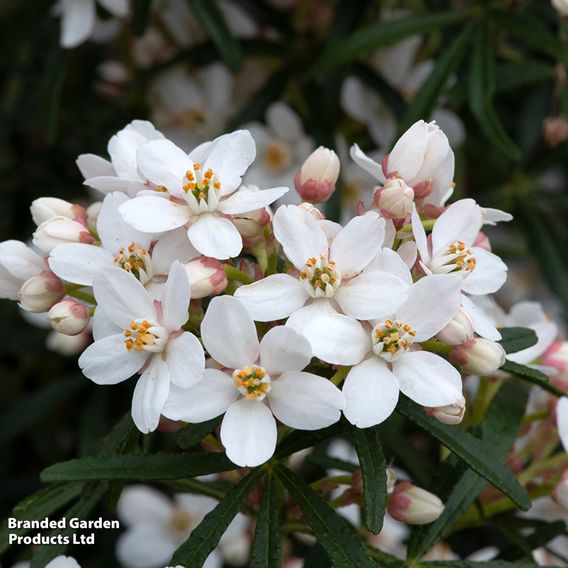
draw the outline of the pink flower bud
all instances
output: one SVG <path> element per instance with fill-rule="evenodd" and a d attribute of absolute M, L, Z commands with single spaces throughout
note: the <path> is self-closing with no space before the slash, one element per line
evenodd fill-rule
<path fill-rule="evenodd" d="M 299 207 L 310 214 L 316 221 L 323 220 L 325 219 L 325 214 L 312 204 L 307 202 L 302 202 Z"/>
<path fill-rule="evenodd" d="M 560 373 L 564 373 L 568 367 L 568 341 L 563 341 L 559 340 L 552 343 L 543 356 L 542 361 L 543 365 L 552 367 Z"/>
<path fill-rule="evenodd" d="M 450 354 L 450 358 L 453 363 L 461 365 L 462 372 L 466 374 L 477 375 L 483 376 L 492 374 L 504 364 L 506 358 L 506 354 L 502 346 L 496 342 L 481 338 L 476 338 L 455 347 Z"/>
<path fill-rule="evenodd" d="M 191 295 L 192 299 L 199 299 L 220 294 L 224 291 L 228 283 L 227 278 L 222 263 L 215 259 L 202 256 L 191 261 L 185 265 L 186 269 L 191 285 Z"/>
<path fill-rule="evenodd" d="M 250 212 L 233 216 L 232 221 L 242 237 L 246 240 L 254 239 L 261 236 L 265 227 L 271 220 L 271 215 L 267 208 L 263 208 Z"/>
<path fill-rule="evenodd" d="M 429 408 L 425 408 L 426 413 L 442 423 L 450 425 L 456 425 L 461 423 L 465 414 L 466 406 L 465 398 L 461 395 L 461 399 L 452 404 L 441 407 Z"/>
<path fill-rule="evenodd" d="M 40 224 L 33 236 L 33 241 L 34 245 L 44 252 L 49 253 L 57 246 L 61 244 L 74 243 L 94 244 L 94 238 L 83 224 L 77 221 L 61 216 L 56 216 Z"/>
<path fill-rule="evenodd" d="M 24 282 L 19 292 L 20 306 L 27 311 L 39 313 L 48 311 L 51 307 L 63 297 L 64 289 L 62 282 L 51 272 L 46 270 Z"/>
<path fill-rule="evenodd" d="M 65 335 L 75 336 L 85 330 L 89 323 L 90 315 L 88 307 L 71 298 L 66 298 L 56 304 L 49 310 L 48 314 L 51 325 L 54 330 Z"/>
<path fill-rule="evenodd" d="M 57 198 L 46 197 L 44 198 L 39 198 L 33 201 L 30 208 L 32 217 L 34 222 L 37 226 L 55 217 L 62 217 L 70 219 L 80 219 L 85 221 L 87 217 L 87 212 L 83 207 Z"/>
<path fill-rule="evenodd" d="M 435 495 L 408 482 L 404 482 L 397 485 L 391 495 L 389 496 L 388 509 L 389 514 L 395 519 L 401 522 L 418 525 L 430 523 L 439 518 L 445 508 L 442 501 Z"/>
<path fill-rule="evenodd" d="M 474 335 L 474 329 L 472 320 L 466 310 L 462 307 L 454 318 L 447 324 L 445 328 L 436 335 L 438 339 L 443 342 L 452 345 L 459 345 L 472 339 Z"/>
<path fill-rule="evenodd" d="M 562 475 L 559 482 L 553 491 L 552 494 L 553 499 L 566 511 L 568 511 L 568 469 Z"/>
<path fill-rule="evenodd" d="M 396 177 L 388 179 L 383 187 L 378 189 L 374 195 L 374 201 L 384 217 L 390 219 L 404 219 L 411 213 L 414 199 L 414 191 L 401 178 Z"/>
<path fill-rule="evenodd" d="M 294 184 L 296 189 L 303 200 L 312 203 L 321 203 L 327 201 L 331 196 L 335 190 L 335 185 L 339 176 L 340 165 L 338 156 L 334 151 L 320 146 L 305 161 L 294 177 Z"/>
<path fill-rule="evenodd" d="M 482 248 L 483 249 L 491 252 L 491 244 L 489 238 L 483 232 L 479 232 L 473 244 L 471 245 L 474 247 Z"/>

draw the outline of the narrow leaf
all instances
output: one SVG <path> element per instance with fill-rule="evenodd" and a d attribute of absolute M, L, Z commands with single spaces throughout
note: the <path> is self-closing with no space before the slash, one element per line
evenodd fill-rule
<path fill-rule="evenodd" d="M 227 493 L 225 497 L 212 511 L 207 514 L 199 525 L 194 529 L 189 537 L 175 552 L 171 561 L 171 565 L 196 566 L 203 566 L 208 556 L 216 547 L 220 539 L 232 520 L 239 511 L 244 501 L 265 473 L 262 468 L 257 468 L 252 471 L 232 489 Z"/>
<path fill-rule="evenodd" d="M 221 423 L 222 417 L 220 416 L 208 421 L 197 424 L 190 424 L 180 431 L 177 437 L 177 443 L 180 448 L 187 450 L 200 443 L 203 438 L 215 430 L 216 427 Z"/>
<path fill-rule="evenodd" d="M 505 364 L 500 369 L 528 382 L 539 386 L 545 390 L 559 397 L 567 395 L 566 393 L 556 387 L 552 384 L 544 373 L 536 369 L 512 361 L 506 360 Z"/>
<path fill-rule="evenodd" d="M 536 333 L 531 328 L 515 327 L 511 327 L 507 328 L 500 328 L 499 331 L 501 334 L 502 338 L 500 342 L 506 353 L 514 353 L 530 347 L 536 344 L 538 340 Z"/>
<path fill-rule="evenodd" d="M 292 498 L 301 509 L 308 523 L 313 530 L 318 542 L 325 550 L 335 568 L 375 568 L 375 563 L 367 554 L 364 546 L 359 536 L 354 528 L 313 491 L 305 481 L 283 466 L 277 465 L 275 471 L 278 477 L 289 491 Z"/>

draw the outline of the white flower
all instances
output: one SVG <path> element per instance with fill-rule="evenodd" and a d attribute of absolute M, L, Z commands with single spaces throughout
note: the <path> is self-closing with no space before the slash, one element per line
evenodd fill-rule
<path fill-rule="evenodd" d="M 126 526 L 126 531 L 118 538 L 116 554 L 119 560 L 126 568 L 163 568 L 170 560 L 173 553 L 189 536 L 205 515 L 215 508 L 217 502 L 210 497 L 188 494 L 176 494 L 173 501 L 155 489 L 141 484 L 124 488 L 117 505 L 117 514 L 122 524 Z M 238 513 L 221 538 L 218 549 L 213 551 L 203 565 L 207 568 L 221 568 L 223 564 L 222 549 L 224 544 L 233 539 L 246 539 L 245 532 L 248 523 L 243 515 Z"/>
<path fill-rule="evenodd" d="M 225 368 L 226 372 L 215 369 L 206 369 L 202 381 L 190 389 L 184 390 L 173 387 L 171 395 L 164 409 L 164 415 L 170 419 L 201 422 L 225 413 L 221 428 L 221 438 L 230 460 L 240 466 L 257 466 L 267 461 L 274 453 L 277 435 L 276 418 L 288 427 L 305 430 L 316 430 L 331 425 L 339 420 L 344 404 L 344 398 L 340 391 L 327 379 L 302 371 L 310 362 L 312 355 L 309 342 L 290 328 L 279 326 L 270 330 L 259 343 L 254 322 L 242 304 L 232 296 L 212 298 L 201 326 L 202 340 L 211 357 Z"/>
<path fill-rule="evenodd" d="M 136 152 L 141 145 L 149 141 L 164 139 L 163 134 L 155 129 L 149 121 L 134 120 L 110 138 L 107 149 L 111 162 L 94 154 L 82 154 L 77 160 L 77 164 L 85 180 L 85 184 L 104 193 L 116 191 L 121 191 L 132 197 L 142 190 L 147 189 L 147 180 L 143 177 L 138 169 L 136 158 Z"/>
<path fill-rule="evenodd" d="M 55 558 L 45 565 L 45 568 L 81 568 L 75 559 L 69 556 L 60 555 Z M 12 566 L 12 568 L 30 568 L 32 562 L 22 561 L 24 562 L 19 562 Z"/>
<path fill-rule="evenodd" d="M 28 280 L 39 275 L 43 272 L 49 270 L 43 257 L 38 254 L 22 242 L 14 240 L 9 240 L 0 243 L 0 298 L 15 300 L 19 300 L 19 293 L 24 283 Z"/>
<path fill-rule="evenodd" d="M 428 407 L 438 407 L 456 403 L 462 399 L 462 386 L 460 374 L 452 365 L 438 355 L 422 350 L 413 350 L 415 345 L 434 336 L 454 317 L 460 306 L 459 277 L 450 275 L 426 276 L 411 286 L 407 301 L 389 318 L 375 323 L 371 335 L 369 355 L 363 362 L 353 367 L 347 376 L 343 389 L 347 403 L 344 413 L 350 422 L 361 428 L 369 427 L 383 422 L 393 411 L 397 403 L 400 391 L 418 404 Z"/>
<path fill-rule="evenodd" d="M 276 212 L 273 223 L 276 238 L 282 245 L 287 257 L 298 271 L 298 276 L 276 274 L 238 289 L 235 294 L 245 305 L 255 321 L 273 321 L 291 316 L 287 324 L 306 336 L 310 341 L 314 355 L 330 363 L 339 364 L 353 364 L 360 361 L 364 353 L 357 349 L 354 353 L 350 348 L 347 337 L 367 337 L 355 319 L 367 320 L 388 315 L 398 308 L 406 298 L 408 284 L 399 277 L 382 270 L 367 269 L 383 244 L 385 222 L 376 212 L 369 212 L 352 220 L 336 234 L 330 246 L 322 225 L 300 206 L 281 206 Z M 346 335 L 346 343 L 338 350 L 335 342 L 342 335 Z"/>
<path fill-rule="evenodd" d="M 242 237 L 228 216 L 247 212 L 267 206 L 288 191 L 288 188 L 280 187 L 255 192 L 238 190 L 242 176 L 255 157 L 255 145 L 249 131 L 240 130 L 220 137 L 195 149 L 189 156 L 168 140 L 148 142 L 139 148 L 137 154 L 138 168 L 155 186 L 155 195 L 139 196 L 120 206 L 120 212 L 127 223 L 142 232 L 165 232 L 189 224 L 187 235 L 193 246 L 203 255 L 219 259 L 225 259 L 237 256 L 242 249 Z"/>
<path fill-rule="evenodd" d="M 559 436 L 565 451 L 568 452 L 568 397 L 561 397 L 558 401 L 556 408 L 557 420 L 557 427 Z"/>
<path fill-rule="evenodd" d="M 153 297 L 159 298 L 172 263 L 176 260 L 184 263 L 199 255 L 188 241 L 184 230 L 173 231 L 159 237 L 154 234 L 137 231 L 125 223 L 118 211 L 120 206 L 128 200 L 127 196 L 119 192 L 114 192 L 105 197 L 97 222 L 97 232 L 101 242 L 99 246 L 76 243 L 57 246 L 50 254 L 49 265 L 55 274 L 66 281 L 91 287 L 94 278 L 101 270 L 115 266 L 121 268 L 134 275 L 146 288 Z"/>
<path fill-rule="evenodd" d="M 97 307 L 112 324 L 113 328 L 100 330 L 94 327 L 95 342 L 84 351 L 79 360 L 79 365 L 86 376 L 98 384 L 115 384 L 125 380 L 136 373 L 142 372 L 134 392 L 132 406 L 132 417 L 139 430 L 145 433 L 152 431 L 157 427 L 163 406 L 169 394 L 171 383 L 185 389 L 200 380 L 204 365 L 204 354 L 198 339 L 182 329 L 188 318 L 188 309 L 190 298 L 190 286 L 184 266 L 176 261 L 171 267 L 167 282 L 162 291 L 161 302 L 154 301 L 137 279 L 120 268 L 111 268 L 104 270 L 94 278 L 93 290 L 97 303 Z"/>
<path fill-rule="evenodd" d="M 62 18 L 60 43 L 63 48 L 72 48 L 77 46 L 86 40 L 92 35 L 95 28 L 96 20 L 96 4 L 95 0 L 60 0 L 58 8 Z M 128 0 L 98 0 L 99 4 L 113 15 L 117 17 L 124 17 L 128 15 L 129 11 Z"/>

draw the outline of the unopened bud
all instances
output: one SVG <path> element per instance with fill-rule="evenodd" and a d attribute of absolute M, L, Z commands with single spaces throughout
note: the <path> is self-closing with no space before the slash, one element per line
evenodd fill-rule
<path fill-rule="evenodd" d="M 384 217 L 390 219 L 404 219 L 411 213 L 414 200 L 414 190 L 409 186 L 400 178 L 394 177 L 387 180 L 384 186 L 376 191 L 374 197 L 374 201 Z"/>
<path fill-rule="evenodd" d="M 191 295 L 192 299 L 199 299 L 220 294 L 224 291 L 227 286 L 228 282 L 222 263 L 215 259 L 206 257 L 200 257 L 189 262 L 185 265 L 191 286 Z"/>
<path fill-rule="evenodd" d="M 436 335 L 438 339 L 443 342 L 452 345 L 459 345 L 472 339 L 474 335 L 474 327 L 471 318 L 465 309 L 462 307 L 451 321 L 447 324 L 445 328 Z"/>
<path fill-rule="evenodd" d="M 302 202 L 298 207 L 302 209 L 308 213 L 317 221 L 325 219 L 325 214 L 312 204 L 307 202 Z"/>
<path fill-rule="evenodd" d="M 27 311 L 39 313 L 48 311 L 51 307 L 63 297 L 64 289 L 62 282 L 51 272 L 46 270 L 24 282 L 19 292 L 20 306 Z"/>
<path fill-rule="evenodd" d="M 392 493 L 389 497 L 388 508 L 388 512 L 392 517 L 400 522 L 417 525 L 430 523 L 439 518 L 445 508 L 442 501 L 435 495 L 408 482 L 404 482 L 397 485 Z"/>
<path fill-rule="evenodd" d="M 73 336 L 78 334 L 85 330 L 89 323 L 90 315 L 88 307 L 71 298 L 66 298 L 56 304 L 50 309 L 48 314 L 51 325 L 54 330 L 65 335 Z"/>
<path fill-rule="evenodd" d="M 33 201 L 30 208 L 32 217 L 34 222 L 37 226 L 55 217 L 62 217 L 70 219 L 80 219 L 85 220 L 87 216 L 86 210 L 80 206 L 58 198 L 44 197 L 46 198 L 39 198 Z"/>
<path fill-rule="evenodd" d="M 450 358 L 453 363 L 461 365 L 462 372 L 466 374 L 477 375 L 483 376 L 492 374 L 503 365 L 506 359 L 506 354 L 502 346 L 496 342 L 481 338 L 476 338 L 454 348 L 450 354 Z"/>
<path fill-rule="evenodd" d="M 233 223 L 243 238 L 247 240 L 254 239 L 262 235 L 264 228 L 271 220 L 270 212 L 265 208 L 250 212 L 233 216 L 232 219 Z"/>
<path fill-rule="evenodd" d="M 568 470 L 566 470 L 561 477 L 559 482 L 553 491 L 552 494 L 553 499 L 566 511 L 568 511 Z"/>
<path fill-rule="evenodd" d="M 40 224 L 33 236 L 33 241 L 34 245 L 44 252 L 49 253 L 58 245 L 70 243 L 77 243 L 92 244 L 95 240 L 83 223 L 61 216 L 56 216 Z"/>
<path fill-rule="evenodd" d="M 465 414 L 466 406 L 465 398 L 461 395 L 461 399 L 452 404 L 440 407 L 430 408 L 425 408 L 426 413 L 433 417 L 440 422 L 449 425 L 456 425 L 461 423 Z"/>
<path fill-rule="evenodd" d="M 91 338 L 89 332 L 85 331 L 74 336 L 66 335 L 53 330 L 48 336 L 46 343 L 48 348 L 64 356 L 74 356 L 84 350 L 90 342 Z"/>
<path fill-rule="evenodd" d="M 333 193 L 339 176 L 340 164 L 337 154 L 332 150 L 319 146 L 305 161 L 294 177 L 294 184 L 297 191 L 303 200 L 312 203 L 321 203 L 327 201 Z"/>

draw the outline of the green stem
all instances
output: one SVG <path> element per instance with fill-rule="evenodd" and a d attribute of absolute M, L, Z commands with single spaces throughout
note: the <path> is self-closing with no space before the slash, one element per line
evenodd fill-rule
<path fill-rule="evenodd" d="M 419 343 L 424 350 L 438 354 L 447 355 L 451 352 L 454 347 L 453 345 L 447 344 L 439 341 L 433 340 L 430 340 Z"/>
<path fill-rule="evenodd" d="M 254 281 L 250 276 L 233 266 L 229 264 L 225 264 L 223 265 L 227 278 L 230 280 L 236 280 L 244 284 L 250 284 Z"/>
<path fill-rule="evenodd" d="M 432 230 L 436 221 L 436 219 L 430 219 L 428 220 L 424 220 L 423 219 L 422 224 L 425 230 Z M 398 232 L 411 232 L 412 230 L 412 224 L 407 224 L 400 228 Z"/>
<path fill-rule="evenodd" d="M 343 366 L 338 369 L 335 374 L 331 377 L 330 381 L 336 386 L 339 386 L 343 381 L 347 375 L 351 368 L 350 366 Z"/>
<path fill-rule="evenodd" d="M 479 382 L 478 390 L 475 398 L 473 412 L 471 422 L 473 426 L 481 424 L 489 406 L 502 385 L 503 381 L 501 380 L 490 380 L 481 378 Z"/>

